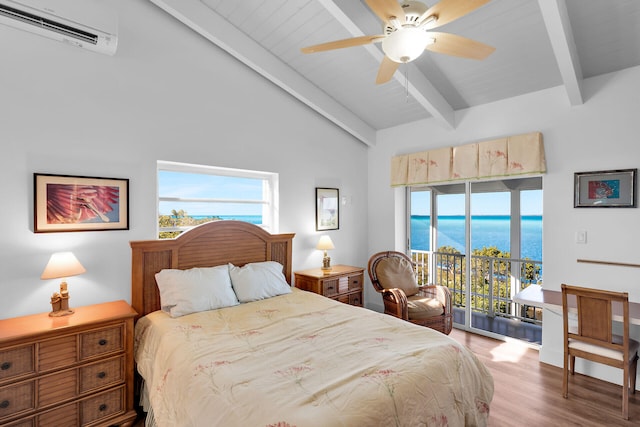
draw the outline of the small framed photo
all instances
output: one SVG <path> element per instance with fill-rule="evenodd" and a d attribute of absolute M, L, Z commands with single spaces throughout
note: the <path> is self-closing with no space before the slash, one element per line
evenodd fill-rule
<path fill-rule="evenodd" d="M 34 233 L 55 232 L 118 230 L 129 230 L 129 217 L 128 206 L 129 202 L 128 179 L 104 178 L 43 174 L 34 173 Z"/>
<path fill-rule="evenodd" d="M 574 207 L 636 207 L 636 181 L 637 169 L 626 169 L 624 170 L 618 170 L 587 172 L 574 173 Z"/>
<path fill-rule="evenodd" d="M 336 188 L 316 188 L 316 231 L 331 230 L 335 230 L 339 228 L 339 190 Z"/>

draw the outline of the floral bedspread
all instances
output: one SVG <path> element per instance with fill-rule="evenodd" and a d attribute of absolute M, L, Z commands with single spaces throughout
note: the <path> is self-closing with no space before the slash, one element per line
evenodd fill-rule
<path fill-rule="evenodd" d="M 157 426 L 277 426 L 281 427 L 384 426 L 482 426 L 487 424 L 493 391 L 493 380 L 489 372 L 470 351 L 454 340 L 438 332 L 362 308 L 350 306 L 294 288 L 292 293 L 264 300 L 211 311 L 197 313 L 174 319 L 162 312 L 152 313 L 137 321 L 135 357 L 139 371 L 145 381 Z"/>

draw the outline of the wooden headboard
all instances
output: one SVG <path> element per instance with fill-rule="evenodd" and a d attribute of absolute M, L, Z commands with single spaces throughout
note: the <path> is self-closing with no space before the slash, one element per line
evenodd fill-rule
<path fill-rule="evenodd" d="M 292 240 L 295 234 L 270 234 L 258 226 L 246 222 L 225 220 L 206 223 L 181 234 L 176 239 L 137 241 L 131 241 L 132 257 L 132 307 L 142 316 L 160 309 L 160 298 L 154 275 L 162 269 L 187 269 L 195 267 L 209 267 L 231 263 L 239 267 L 247 263 L 272 260 L 283 264 L 286 281 L 291 285 Z"/>

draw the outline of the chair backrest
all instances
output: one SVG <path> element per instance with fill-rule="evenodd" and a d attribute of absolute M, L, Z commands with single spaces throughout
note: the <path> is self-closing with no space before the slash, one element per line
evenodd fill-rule
<path fill-rule="evenodd" d="M 569 339 L 573 339 L 619 351 L 629 348 L 629 311 L 628 292 L 617 292 L 579 287 L 562 284 L 563 326 L 564 324 L 565 347 Z M 622 304 L 623 330 L 623 342 L 614 342 L 613 335 L 613 303 Z M 572 307 L 577 308 L 577 329 L 573 328 L 569 329 L 569 312 Z"/>
<path fill-rule="evenodd" d="M 370 257 L 368 264 L 368 272 L 372 283 L 377 292 L 381 292 L 385 289 L 396 288 L 402 289 L 407 296 L 415 295 L 419 289 L 415 275 L 414 263 L 410 257 L 403 253 L 395 251 L 386 251 L 377 253 Z"/>

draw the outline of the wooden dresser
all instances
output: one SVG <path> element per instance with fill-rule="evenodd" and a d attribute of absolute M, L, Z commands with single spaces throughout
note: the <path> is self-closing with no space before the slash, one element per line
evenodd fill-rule
<path fill-rule="evenodd" d="M 359 306 L 363 306 L 363 294 L 364 272 L 363 268 L 344 265 L 334 265 L 328 273 L 319 268 L 294 272 L 295 282 L 295 286 L 300 289 L 313 292 L 348 304 Z"/>
<path fill-rule="evenodd" d="M 74 314 L 61 317 L 49 317 L 47 313 L 0 320 L 0 425 L 13 427 L 58 426 L 62 427 L 132 425 L 136 418 L 134 407 L 133 324 L 136 313 L 124 300 L 76 308 Z"/>

